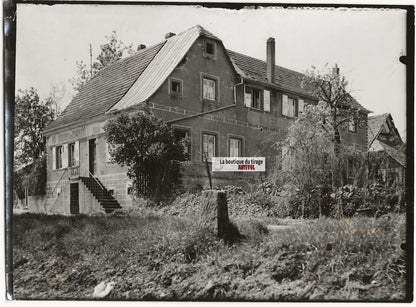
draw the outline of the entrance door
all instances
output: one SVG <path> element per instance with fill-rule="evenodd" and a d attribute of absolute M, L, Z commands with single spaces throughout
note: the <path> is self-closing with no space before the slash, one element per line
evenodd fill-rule
<path fill-rule="evenodd" d="M 70 183 L 70 213 L 73 214 L 79 214 L 79 184 L 77 183 Z"/>
<path fill-rule="evenodd" d="M 94 175 L 96 170 L 96 139 L 93 139 L 89 140 L 89 172 Z"/>

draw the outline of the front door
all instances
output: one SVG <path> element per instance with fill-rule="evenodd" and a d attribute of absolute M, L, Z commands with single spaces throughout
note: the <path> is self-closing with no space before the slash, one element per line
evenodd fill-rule
<path fill-rule="evenodd" d="M 94 175 L 96 170 L 96 139 L 92 139 L 90 140 L 89 141 L 89 170 L 90 174 Z"/>
<path fill-rule="evenodd" d="M 70 213 L 73 214 L 79 214 L 79 184 L 77 183 L 70 183 Z"/>

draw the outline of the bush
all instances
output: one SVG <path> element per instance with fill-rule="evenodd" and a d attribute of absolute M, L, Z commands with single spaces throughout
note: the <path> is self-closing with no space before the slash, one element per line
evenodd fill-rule
<path fill-rule="evenodd" d="M 332 195 L 333 201 L 331 215 L 335 217 L 350 217 L 357 214 L 364 214 L 377 217 L 389 213 L 395 213 L 404 212 L 405 208 L 405 195 L 404 190 L 389 188 L 379 184 L 373 184 L 366 188 L 360 188 L 350 185 L 340 187 L 337 192 Z"/>

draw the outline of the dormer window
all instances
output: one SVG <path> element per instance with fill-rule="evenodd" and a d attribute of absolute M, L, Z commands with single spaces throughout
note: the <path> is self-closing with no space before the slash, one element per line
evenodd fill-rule
<path fill-rule="evenodd" d="M 216 45 L 214 41 L 206 40 L 205 39 L 204 54 L 204 55 L 208 57 L 215 58 L 216 54 Z"/>

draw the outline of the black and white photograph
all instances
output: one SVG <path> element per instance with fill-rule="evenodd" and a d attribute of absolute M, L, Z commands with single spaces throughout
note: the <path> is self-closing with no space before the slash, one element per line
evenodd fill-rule
<path fill-rule="evenodd" d="M 409 302 L 413 300 L 413 132 L 413 120 L 414 10 L 413 6 L 334 6 L 239 3 L 94 3 L 36 2 L 17 2 L 13 16 L 5 14 L 6 154 L 6 267 L 8 300 L 307 302 Z M 14 32 L 14 47 L 7 41 Z"/>

